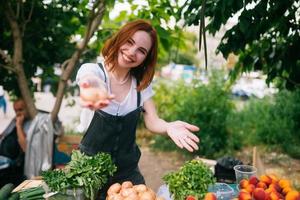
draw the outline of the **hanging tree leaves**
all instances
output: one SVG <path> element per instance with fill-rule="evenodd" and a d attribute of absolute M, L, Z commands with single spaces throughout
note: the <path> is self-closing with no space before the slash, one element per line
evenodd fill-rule
<path fill-rule="evenodd" d="M 222 26 L 226 24 L 231 17 L 238 14 L 238 23 L 228 30 L 227 30 L 217 48 L 217 52 L 221 52 L 225 58 L 232 52 L 239 56 L 239 60 L 231 74 L 233 80 L 241 72 L 255 70 L 262 70 L 267 76 L 267 82 L 275 82 L 279 88 L 294 89 L 300 87 L 300 1 L 296 0 L 277 1 L 275 0 L 246 0 L 242 1 L 238 0 L 207 0 L 206 3 L 205 15 L 208 20 L 206 28 L 210 33 L 215 34 Z M 181 11 L 188 25 L 194 24 L 198 25 L 200 17 L 197 13 L 201 8 L 202 1 L 196 0 L 186 1 Z"/>

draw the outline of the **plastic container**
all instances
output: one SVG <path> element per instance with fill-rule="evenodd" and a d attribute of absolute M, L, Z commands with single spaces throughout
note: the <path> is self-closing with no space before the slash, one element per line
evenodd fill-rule
<path fill-rule="evenodd" d="M 228 184 L 224 183 L 217 183 L 211 186 L 209 186 L 208 191 L 208 192 L 212 192 L 215 193 L 216 196 L 218 200 L 231 200 L 234 196 L 234 192 L 233 188 L 231 188 Z"/>
<path fill-rule="evenodd" d="M 237 165 L 233 167 L 235 168 L 234 169 L 236 177 L 236 183 L 238 186 L 240 182 L 243 178 L 244 179 L 250 180 L 248 179 L 252 176 L 256 176 L 257 169 L 256 168 L 256 167 L 249 165 Z"/>
<path fill-rule="evenodd" d="M 46 198 L 46 199 L 51 200 L 87 200 L 89 199 L 85 197 L 83 190 L 79 188 L 80 189 L 66 189 L 68 190 L 64 193 L 57 193 L 51 196 Z"/>

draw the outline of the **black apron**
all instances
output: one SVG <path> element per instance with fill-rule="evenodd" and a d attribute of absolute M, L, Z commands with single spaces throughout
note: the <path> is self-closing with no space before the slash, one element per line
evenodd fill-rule
<path fill-rule="evenodd" d="M 114 163 L 117 167 L 117 171 L 114 176 L 110 178 L 108 182 L 103 189 L 99 192 L 98 198 L 101 195 L 100 199 L 105 199 L 108 187 L 116 182 L 121 183 L 125 181 L 130 181 L 134 184 L 143 184 L 145 183 L 144 179 L 139 170 L 138 164 L 141 154 L 140 150 L 136 143 L 136 130 L 140 114 L 143 109 L 140 105 L 141 96 L 139 91 L 137 93 L 137 108 L 124 116 L 117 116 L 109 114 L 101 110 L 95 111 L 91 122 L 79 146 L 80 150 L 86 154 L 91 156 L 96 154 L 99 152 L 105 152 L 110 154 Z M 102 65 L 98 64 L 104 73 L 105 79 L 106 83 L 106 75 Z"/>

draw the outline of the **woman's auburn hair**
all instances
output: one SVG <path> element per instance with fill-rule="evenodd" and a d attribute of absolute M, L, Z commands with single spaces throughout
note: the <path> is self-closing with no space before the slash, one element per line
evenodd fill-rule
<path fill-rule="evenodd" d="M 153 78 L 155 70 L 155 66 L 157 61 L 157 47 L 158 49 L 157 35 L 156 31 L 153 27 L 149 22 L 145 20 L 140 19 L 128 23 L 123 26 L 120 30 L 109 39 L 105 43 L 102 49 L 102 54 L 105 59 L 105 65 L 110 64 L 110 70 L 114 70 L 118 62 L 118 52 L 121 46 L 127 42 L 131 38 L 135 32 L 139 31 L 143 31 L 147 32 L 150 36 L 152 41 L 152 45 L 144 61 L 140 66 L 130 69 L 130 73 L 137 79 L 138 83 L 137 90 L 140 91 L 146 88 L 151 82 Z"/>

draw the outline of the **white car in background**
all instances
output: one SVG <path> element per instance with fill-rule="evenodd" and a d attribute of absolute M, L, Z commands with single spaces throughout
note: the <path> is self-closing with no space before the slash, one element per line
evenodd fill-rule
<path fill-rule="evenodd" d="M 232 87 L 232 94 L 236 96 L 242 97 L 246 99 L 250 98 L 251 96 L 253 97 L 260 98 L 260 99 L 266 96 L 270 96 L 276 93 L 278 90 L 271 84 L 268 86 L 266 83 L 266 77 L 264 76 L 259 72 L 252 72 L 248 73 L 243 73 L 243 74 L 236 82 Z"/>

